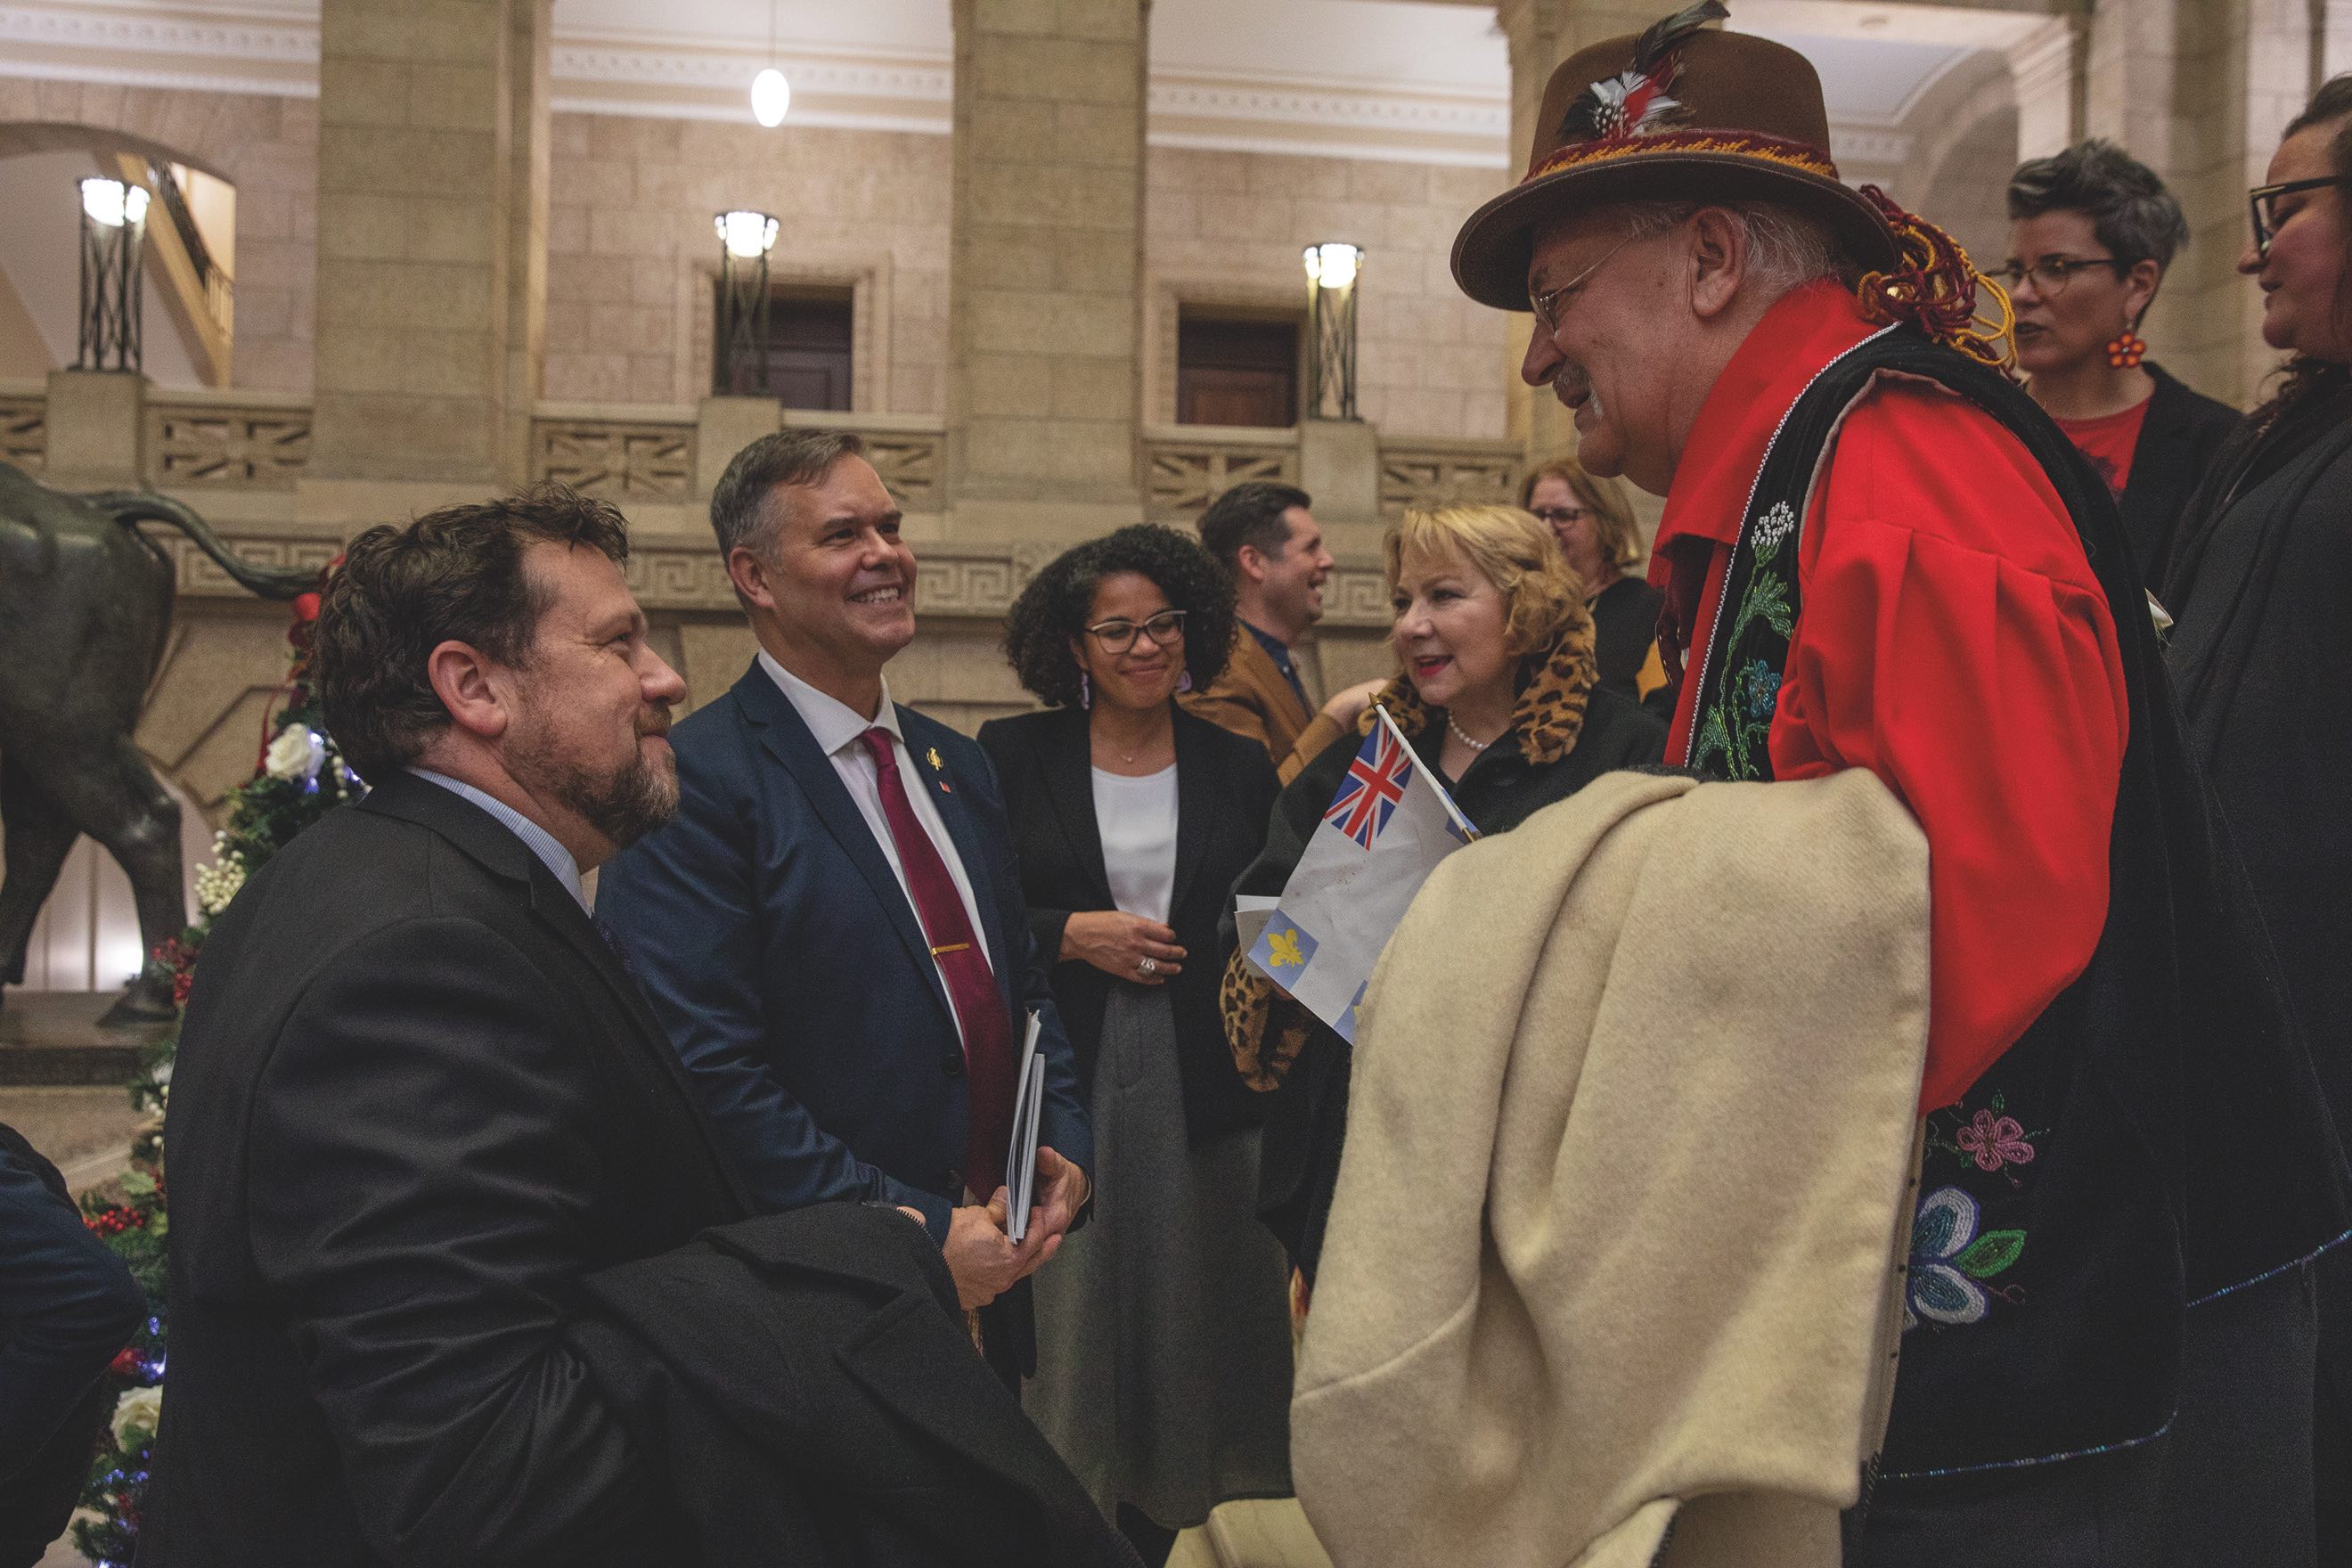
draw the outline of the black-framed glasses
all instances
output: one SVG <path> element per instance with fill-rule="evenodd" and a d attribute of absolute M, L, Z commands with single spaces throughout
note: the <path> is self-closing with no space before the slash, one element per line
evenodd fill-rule
<path fill-rule="evenodd" d="M 2248 195 L 2253 240 L 2258 258 L 2265 259 L 2280 222 L 2274 211 L 2274 205 L 2278 198 L 2288 195 L 2352 183 L 2347 176 L 2322 176 L 2252 188 Z"/>
<path fill-rule="evenodd" d="M 1160 612 L 1139 623 L 1123 618 L 1112 618 L 1083 628 L 1108 653 L 1116 655 L 1130 651 L 1139 635 L 1148 636 L 1155 647 L 1163 648 L 1174 646 L 1181 640 L 1186 611 L 1171 609 Z"/>
<path fill-rule="evenodd" d="M 2013 291 L 2024 279 L 2031 279 L 2039 295 L 2052 299 L 2063 292 L 2074 274 L 2093 267 L 2113 267 L 2119 278 L 2137 263 L 2116 257 L 2074 258 L 2051 253 L 2027 264 L 2012 257 L 1992 275 L 2006 288 Z"/>
<path fill-rule="evenodd" d="M 1588 510 L 1580 506 L 1562 507 L 1537 507 L 1529 509 L 1532 515 L 1548 525 L 1555 528 L 1582 520 L 1591 515 Z"/>

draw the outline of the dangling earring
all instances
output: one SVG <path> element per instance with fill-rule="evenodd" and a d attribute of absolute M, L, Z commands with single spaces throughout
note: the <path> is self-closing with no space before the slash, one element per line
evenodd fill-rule
<path fill-rule="evenodd" d="M 1079 704 L 1082 710 L 1091 710 L 1091 696 L 1090 682 L 1087 672 L 1082 669 L 1080 673 L 1079 690 Z"/>
<path fill-rule="evenodd" d="M 1188 668 L 1181 673 L 1175 690 L 1180 694 L 1189 692 L 1193 689 L 1193 681 Z"/>
<path fill-rule="evenodd" d="M 2131 327 L 2127 326 L 2123 332 L 2105 345 L 2111 366 L 2117 368 L 2136 368 L 2141 364 L 2146 355 L 2148 345 Z"/>

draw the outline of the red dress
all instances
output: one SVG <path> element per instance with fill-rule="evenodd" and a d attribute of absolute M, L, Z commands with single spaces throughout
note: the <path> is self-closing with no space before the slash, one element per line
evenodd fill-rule
<path fill-rule="evenodd" d="M 1787 781 L 1864 766 L 1881 778 L 1917 818 L 1931 847 L 1931 1026 L 1922 1110 L 1955 1102 L 2089 963 L 2106 918 L 2110 832 L 2127 727 L 2126 686 L 2114 623 L 2072 521 L 2025 447 L 1981 410 L 1938 388 L 1885 380 L 1853 407 L 1836 437 L 1801 530 L 1798 568 L 1803 595 L 1769 741 L 1774 777 Z M 1845 288 L 1827 281 L 1792 291 L 1759 321 L 1712 388 L 1689 437 L 1665 505 L 1650 575 L 1683 649 L 1706 646 L 1733 542 L 1767 448 L 1783 416 L 1822 367 L 1874 331 Z M 1685 681 L 1666 752 L 1669 763 L 1686 758 L 1696 686 Z"/>

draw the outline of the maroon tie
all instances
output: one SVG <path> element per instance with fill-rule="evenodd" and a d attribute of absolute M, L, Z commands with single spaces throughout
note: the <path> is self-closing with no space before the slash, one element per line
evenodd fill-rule
<path fill-rule="evenodd" d="M 902 782 L 890 732 L 877 726 L 861 736 L 876 762 L 882 804 L 908 890 L 961 1027 L 970 1082 L 969 1133 L 964 1169 L 966 1184 L 984 1200 L 1004 1181 L 1003 1164 L 1009 1149 L 1015 1073 L 1009 1015 L 958 889 L 935 844 L 915 815 Z"/>

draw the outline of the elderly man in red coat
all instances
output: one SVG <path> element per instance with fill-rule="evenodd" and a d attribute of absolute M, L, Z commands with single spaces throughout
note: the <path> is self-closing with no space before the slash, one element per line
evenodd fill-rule
<path fill-rule="evenodd" d="M 1666 595 L 1661 642 L 1681 664 L 1669 760 L 1720 779 L 1772 781 L 1867 767 L 1909 806 L 1931 844 L 1931 1023 L 1921 1111 L 1927 1124 L 1895 1405 L 1884 1449 L 1847 1519 L 1856 1561 L 1873 1564 L 2309 1562 L 2309 1292 L 2300 1263 L 2346 1230 L 2343 1160 L 2179 730 L 2130 552 L 2104 489 L 2005 374 L 2000 326 L 1975 321 L 1979 278 L 1948 236 L 1884 198 L 1838 183 L 1817 76 L 1799 54 L 1762 39 L 1707 28 L 1725 10 L 1707 0 L 1642 34 L 1591 47 L 1559 67 L 1542 102 L 1526 179 L 1468 219 L 1453 253 L 1455 279 L 1475 300 L 1536 317 L 1522 374 L 1573 408 L 1582 465 L 1665 495 L 1651 579 Z M 1804 1152 L 1755 1152 L 1756 1176 Z"/>

